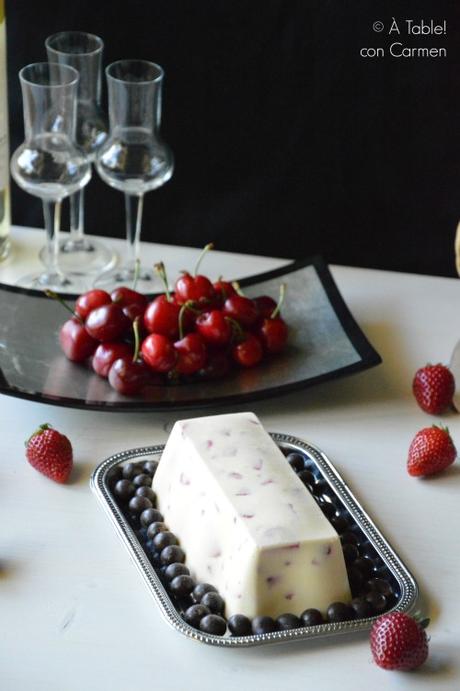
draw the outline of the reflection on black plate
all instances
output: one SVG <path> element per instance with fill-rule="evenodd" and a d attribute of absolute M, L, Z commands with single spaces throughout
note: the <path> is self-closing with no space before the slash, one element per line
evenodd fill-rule
<path fill-rule="evenodd" d="M 328 379 L 353 373 L 380 364 L 381 358 L 369 343 L 350 313 L 339 292 L 327 267 L 320 258 L 305 262 L 296 262 L 280 269 L 241 280 L 241 284 L 249 296 L 268 294 L 277 297 L 280 282 L 287 283 L 287 296 L 283 308 L 283 315 L 290 327 L 289 345 L 285 352 L 253 369 L 234 373 L 223 380 L 155 387 L 143 398 L 127 398 L 118 394 L 89 368 L 69 362 L 62 353 L 58 341 L 59 330 L 66 317 L 62 309 L 52 300 L 38 292 L 0 285 L 0 393 L 58 405 L 89 409 L 134 411 L 213 406 L 260 399 L 312 385 Z"/>

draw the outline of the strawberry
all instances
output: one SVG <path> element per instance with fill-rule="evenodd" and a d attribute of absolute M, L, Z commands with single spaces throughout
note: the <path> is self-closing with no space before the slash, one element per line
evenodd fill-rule
<path fill-rule="evenodd" d="M 415 436 L 410 446 L 408 456 L 407 467 L 408 473 L 412 476 L 423 476 L 435 474 L 445 469 L 455 461 L 457 452 L 447 428 L 434 425 L 420 430 Z"/>
<path fill-rule="evenodd" d="M 413 393 L 420 408 L 426 412 L 435 415 L 440 414 L 453 407 L 453 397 L 455 390 L 455 381 L 452 372 L 445 366 L 441 364 L 431 365 L 429 364 L 424 367 L 418 369 L 414 377 L 412 387 Z"/>
<path fill-rule="evenodd" d="M 407 614 L 399 612 L 392 612 L 378 618 L 373 624 L 370 634 L 370 645 L 373 658 L 377 665 L 384 669 L 391 670 L 411 670 L 423 665 L 428 655 L 428 640 L 424 627 L 428 624 L 427 620 L 420 624 Z"/>
<path fill-rule="evenodd" d="M 68 438 L 53 428 L 48 424 L 43 424 L 33 434 L 26 443 L 26 457 L 30 464 L 37 470 L 46 476 L 59 483 L 65 483 L 68 479 L 73 466 L 73 456 L 71 443 Z"/>

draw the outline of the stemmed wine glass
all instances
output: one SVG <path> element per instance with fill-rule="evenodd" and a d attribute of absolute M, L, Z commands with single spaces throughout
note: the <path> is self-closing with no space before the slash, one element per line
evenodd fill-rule
<path fill-rule="evenodd" d="M 151 291 L 154 274 L 152 270 L 138 265 L 143 201 L 144 194 L 165 184 L 172 176 L 174 164 L 171 150 L 160 138 L 159 132 L 161 116 L 161 98 L 164 70 L 157 64 L 142 60 L 122 60 L 110 64 L 106 69 L 108 88 L 110 133 L 96 155 L 96 169 L 105 183 L 125 193 L 127 254 L 121 266 L 100 276 L 95 283 L 99 288 L 131 283 L 136 280 L 138 288 L 147 292 Z"/>
<path fill-rule="evenodd" d="M 58 236 L 60 224 L 61 201 L 83 188 L 91 178 L 90 164 L 85 155 L 74 143 L 76 115 L 76 97 L 79 74 L 73 67 L 51 63 L 34 63 L 25 67 L 19 72 L 23 101 L 25 141 L 14 153 L 11 160 L 11 173 L 17 184 L 27 192 L 42 199 L 47 239 L 44 272 L 19 279 L 18 284 L 27 287 L 61 289 L 74 287 L 70 278 L 62 272 L 58 263 Z"/>
<path fill-rule="evenodd" d="M 78 31 L 66 31 L 50 35 L 45 42 L 48 61 L 71 66 L 79 72 L 80 77 L 77 88 L 77 106 L 76 141 L 78 145 L 86 154 L 89 160 L 93 162 L 97 151 L 107 136 L 108 125 L 106 117 L 101 108 L 101 64 L 104 44 L 101 38 L 89 33 Z M 85 276 L 90 273 L 97 274 L 114 266 L 117 254 L 108 246 L 97 240 L 88 238 L 84 233 L 84 190 L 82 189 L 70 197 L 70 235 L 60 240 L 60 265 L 64 270 Z M 82 281 L 82 288 L 86 287 Z"/>

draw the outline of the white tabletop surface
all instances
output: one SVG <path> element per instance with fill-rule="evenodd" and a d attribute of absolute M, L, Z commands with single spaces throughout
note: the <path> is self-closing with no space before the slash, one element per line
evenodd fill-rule
<path fill-rule="evenodd" d="M 418 581 L 430 616 L 430 658 L 417 673 L 394 673 L 381 670 L 372 662 L 367 635 L 237 650 L 212 648 L 186 639 L 167 625 L 88 484 L 95 465 L 116 451 L 164 442 L 177 414 L 88 412 L 44 405 L 0 395 L 1 442 L 0 469 L 0 613 L 3 634 L 0 646 L 0 690 L 5 691 L 128 691 L 139 689 L 165 691 L 318 689 L 322 691 L 368 689 L 460 689 L 460 601 L 458 583 L 460 564 L 460 464 L 432 480 L 411 479 L 406 472 L 407 449 L 417 430 L 436 421 L 419 410 L 410 393 L 414 370 L 427 362 L 447 362 L 460 334 L 458 314 L 460 287 L 458 280 L 335 266 L 331 268 L 340 291 L 362 329 L 383 358 L 383 364 L 363 373 L 249 406 L 269 430 L 297 435 L 314 443 L 328 455 Z M 69 484 L 61 487 L 37 473 L 24 459 L 24 440 L 42 423 L 47 421 L 69 436 L 74 448 L 75 468 Z M 14 253 L 0 269 L 0 282 L 12 282 L 20 271 L 31 268 L 44 235 L 36 230 L 13 229 Z M 284 262 L 277 260 L 213 252 L 203 270 L 212 275 L 240 276 L 266 270 Z M 143 250 L 154 260 L 164 259 L 172 271 L 189 267 L 198 250 L 151 245 Z M 460 448 L 460 416 L 451 414 L 444 418 Z M 215 412 L 231 412 L 235 407 Z"/>

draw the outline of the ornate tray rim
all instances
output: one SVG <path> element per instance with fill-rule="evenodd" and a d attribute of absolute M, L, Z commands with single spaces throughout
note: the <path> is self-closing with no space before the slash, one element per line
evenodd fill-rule
<path fill-rule="evenodd" d="M 249 647 L 264 644 L 313 639 L 344 634 L 356 633 L 369 630 L 377 616 L 345 622 L 324 624 L 268 634 L 239 637 L 221 637 L 204 633 L 190 626 L 181 618 L 143 549 L 135 534 L 113 499 L 107 483 L 107 472 L 117 464 L 144 456 L 160 456 L 165 445 L 156 445 L 128 450 L 113 455 L 103 461 L 97 466 L 90 479 L 90 486 L 105 510 L 160 609 L 163 616 L 172 627 L 190 639 L 220 647 Z M 278 433 L 270 433 L 275 442 L 292 452 L 298 450 L 310 456 L 381 557 L 401 588 L 401 596 L 391 611 L 411 612 L 415 609 L 419 594 L 417 582 L 361 505 L 327 456 L 317 447 L 294 436 Z"/>

